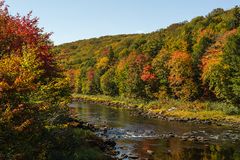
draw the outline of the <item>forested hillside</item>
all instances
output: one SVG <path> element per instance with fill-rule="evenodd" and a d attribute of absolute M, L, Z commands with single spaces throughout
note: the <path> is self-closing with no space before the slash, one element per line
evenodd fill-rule
<path fill-rule="evenodd" d="M 184 22 L 173 24 L 166 28 L 147 34 L 122 35 L 101 37 L 64 44 L 55 48 L 61 53 L 62 59 L 62 63 L 66 69 L 71 81 L 72 88 L 75 93 L 88 94 L 101 94 L 113 96 L 120 96 L 152 100 L 157 99 L 161 100 L 165 99 L 178 99 L 186 101 L 203 100 L 220 101 L 229 103 L 239 107 L 240 101 L 240 7 L 236 7 L 230 10 L 216 9 L 207 15 L 197 17 L 188 22 Z"/>

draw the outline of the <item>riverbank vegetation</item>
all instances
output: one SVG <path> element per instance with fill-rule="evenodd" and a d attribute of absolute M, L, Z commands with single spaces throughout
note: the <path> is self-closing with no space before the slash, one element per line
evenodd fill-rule
<path fill-rule="evenodd" d="M 0 4 L 0 159 L 15 159 L 19 160 L 28 159 L 96 159 L 96 157 L 102 159 L 106 159 L 104 153 L 97 144 L 99 140 L 88 130 L 82 129 L 73 125 L 67 105 L 70 101 L 70 90 L 68 78 L 64 75 L 64 71 L 58 62 L 59 58 L 53 50 L 53 45 L 49 38 L 50 34 L 44 33 L 43 29 L 38 27 L 38 18 L 31 18 L 31 13 L 22 17 L 18 15 L 14 16 L 10 15 L 3 1 Z"/>
<path fill-rule="evenodd" d="M 114 97 L 119 97 L 124 102 L 128 100 L 141 99 L 153 103 L 161 109 L 164 106 L 177 107 L 181 114 L 188 116 L 192 115 L 194 110 L 199 111 L 195 113 L 196 117 L 206 114 L 210 117 L 214 115 L 221 116 L 223 120 L 226 115 L 239 115 L 240 92 L 240 9 L 237 5 L 235 8 L 225 11 L 219 8 L 214 10 L 206 16 L 200 16 L 193 19 L 189 22 L 185 21 L 180 23 L 173 24 L 166 28 L 147 34 L 140 34 L 109 36 L 78 41 L 61 45 L 55 48 L 64 59 L 61 64 L 67 69 L 67 74 L 70 80 L 73 93 L 88 95 L 104 95 Z"/>
<path fill-rule="evenodd" d="M 205 101 L 204 102 L 198 101 L 191 102 L 187 101 L 182 101 L 173 99 L 165 101 L 156 100 L 152 101 L 147 101 L 142 99 L 138 99 L 118 97 L 114 97 L 103 95 L 88 95 L 74 94 L 73 97 L 75 100 L 79 100 L 85 102 L 96 103 L 110 106 L 136 110 L 141 115 L 157 118 L 158 117 L 162 118 L 165 117 L 175 120 L 184 121 L 190 121 L 195 120 L 198 122 L 214 123 L 222 125 L 223 124 L 231 125 L 240 123 L 240 115 L 236 113 L 238 113 L 238 108 L 225 107 L 229 104 L 221 102 L 217 102 Z"/>

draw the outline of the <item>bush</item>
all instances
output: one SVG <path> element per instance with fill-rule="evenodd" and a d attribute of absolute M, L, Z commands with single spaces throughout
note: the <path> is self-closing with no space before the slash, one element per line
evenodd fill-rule
<path fill-rule="evenodd" d="M 228 115 L 236 115 L 240 113 L 240 109 L 232 104 L 225 102 L 213 102 L 215 103 L 211 103 L 207 104 L 209 105 L 209 108 L 207 109 L 212 110 L 221 111 Z"/>

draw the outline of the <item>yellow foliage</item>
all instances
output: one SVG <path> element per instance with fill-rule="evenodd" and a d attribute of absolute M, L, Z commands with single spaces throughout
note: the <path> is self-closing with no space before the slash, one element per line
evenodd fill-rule
<path fill-rule="evenodd" d="M 108 57 L 104 57 L 100 59 L 99 59 L 98 63 L 96 65 L 97 69 L 104 69 L 108 66 L 109 62 L 109 58 Z"/>
<path fill-rule="evenodd" d="M 32 120 L 31 119 L 29 120 L 28 118 L 27 120 L 23 122 L 20 126 L 15 127 L 15 130 L 21 132 L 32 124 Z"/>

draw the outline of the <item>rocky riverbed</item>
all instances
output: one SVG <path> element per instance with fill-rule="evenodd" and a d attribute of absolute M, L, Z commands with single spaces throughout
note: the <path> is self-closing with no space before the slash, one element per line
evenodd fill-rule
<path fill-rule="evenodd" d="M 107 148 L 110 146 L 109 152 L 114 158 L 127 160 L 128 159 L 157 159 L 161 156 L 167 159 L 175 159 L 171 157 L 180 156 L 180 159 L 192 159 L 187 156 L 188 154 L 196 159 L 200 159 L 204 156 L 210 156 L 214 153 L 220 156 L 225 156 L 231 158 L 232 155 L 226 152 L 234 151 L 237 156 L 240 151 L 239 147 L 240 132 L 238 128 L 229 126 L 230 125 L 224 126 L 217 125 L 211 122 L 198 122 L 194 120 L 182 120 L 158 118 L 145 115 L 144 117 L 141 111 L 137 110 L 125 110 L 108 107 L 105 105 L 99 105 L 87 103 L 76 102 L 71 105 L 71 109 L 75 109 L 77 118 L 87 121 L 84 125 L 96 133 L 96 135 L 102 139 L 104 143 L 103 147 Z M 217 152 L 212 149 L 216 147 Z"/>

